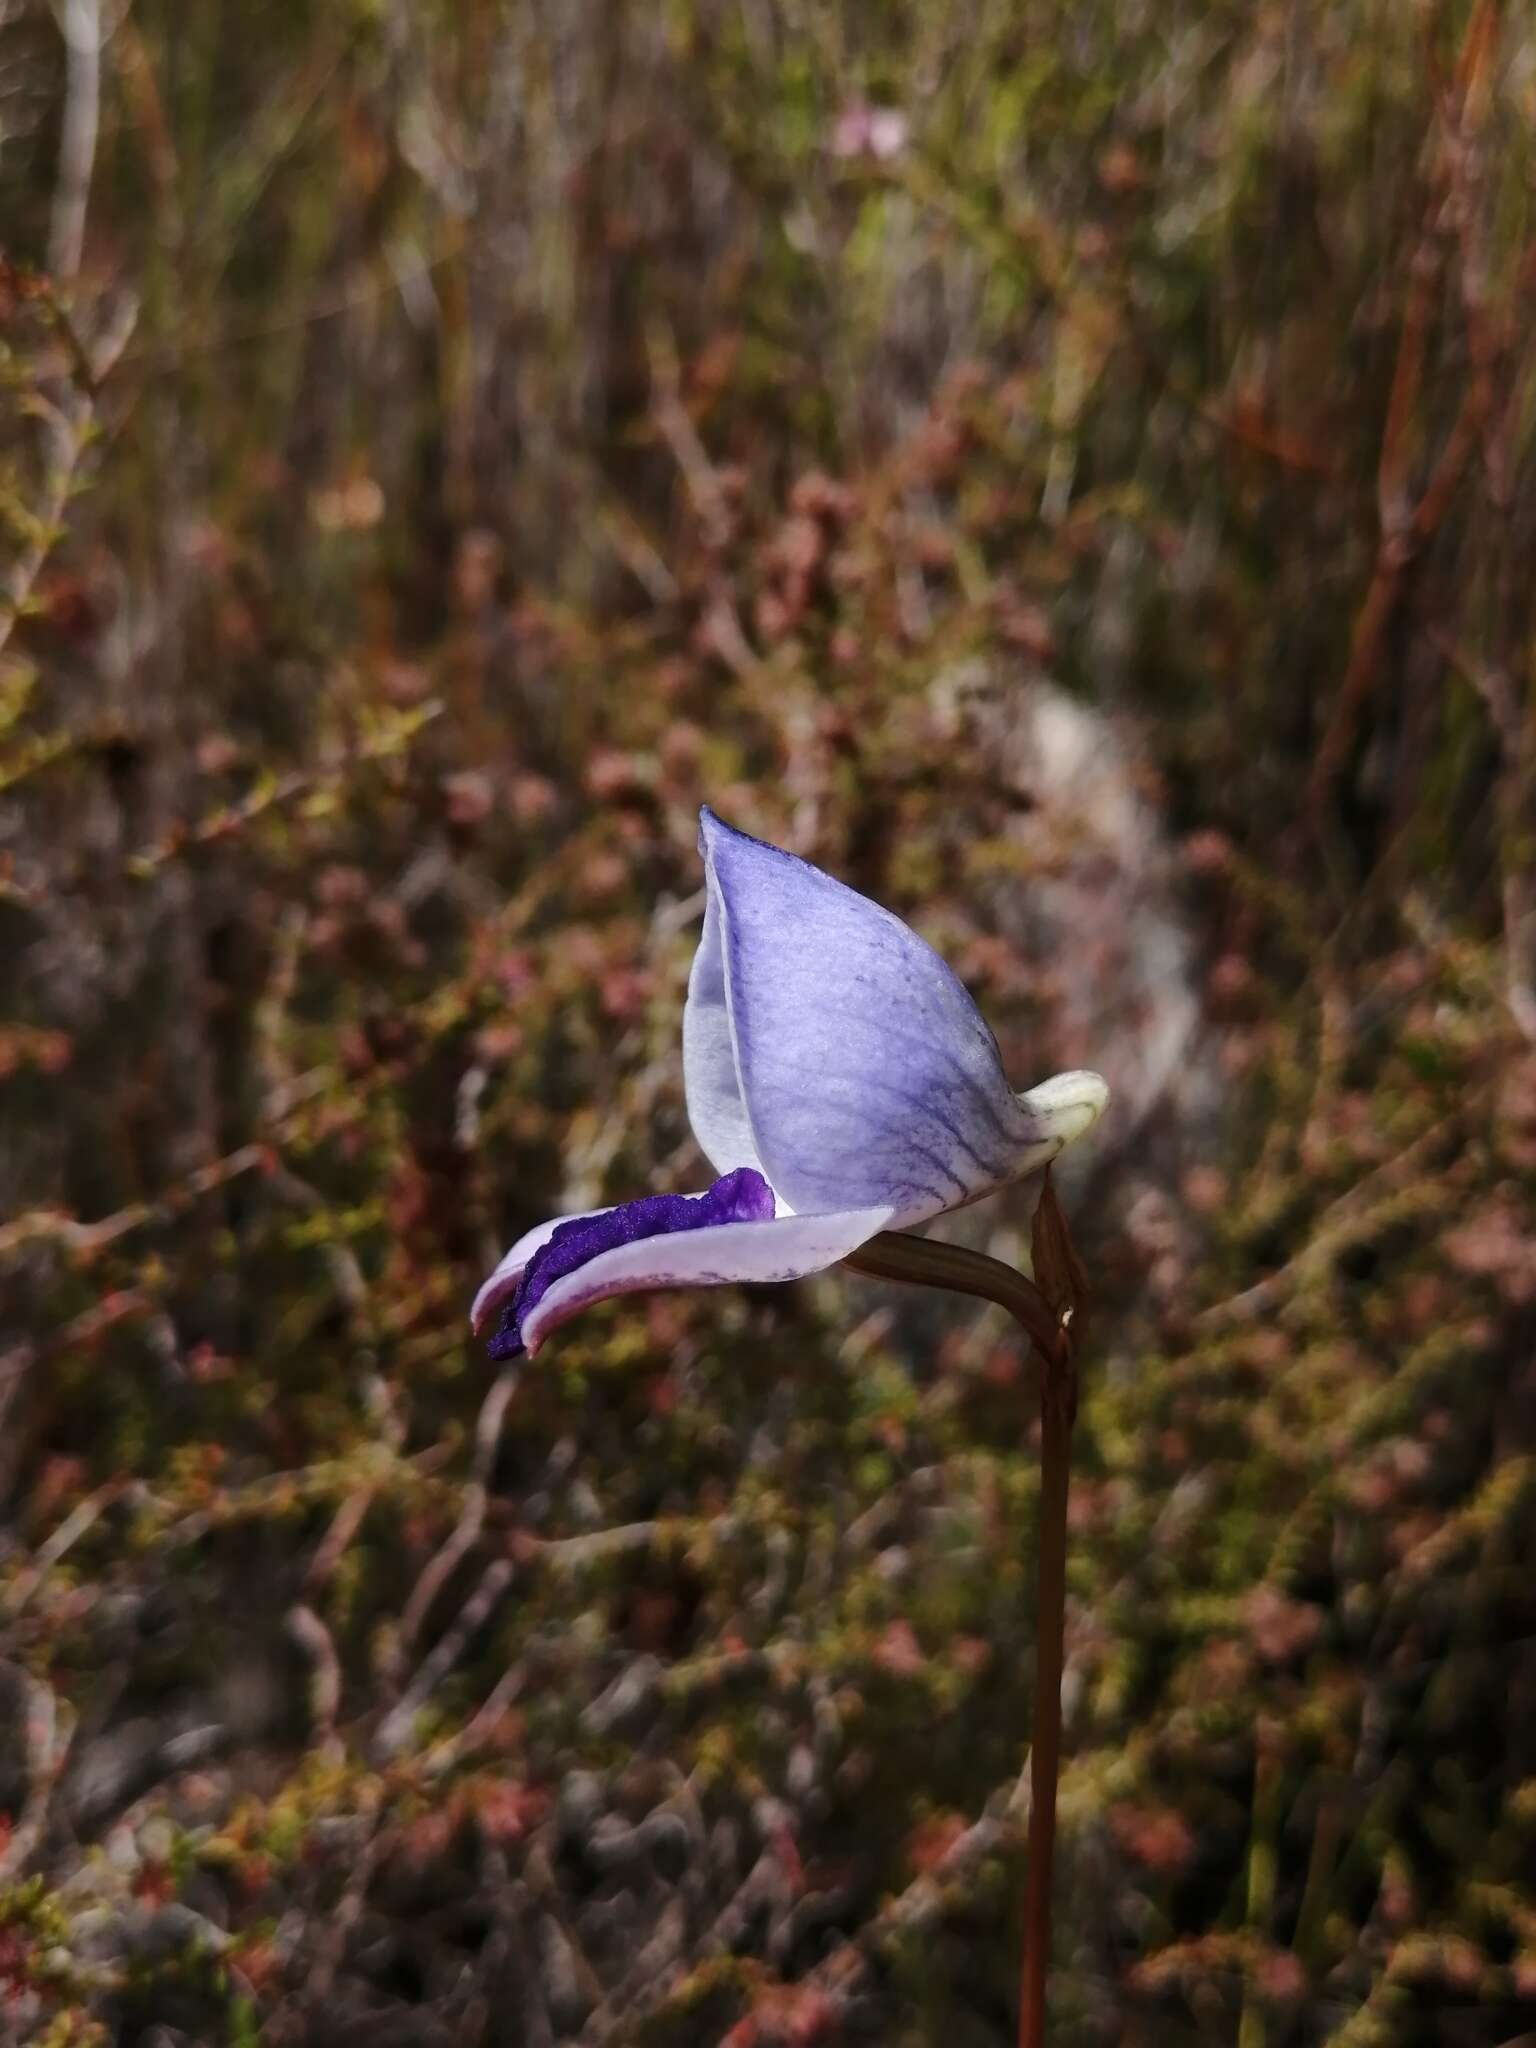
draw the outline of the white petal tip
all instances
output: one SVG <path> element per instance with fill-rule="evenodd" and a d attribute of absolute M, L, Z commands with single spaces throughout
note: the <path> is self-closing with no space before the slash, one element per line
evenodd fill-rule
<path fill-rule="evenodd" d="M 471 1307 L 469 1317 L 472 1334 L 479 1337 L 494 1305 L 491 1283 L 488 1283 L 480 1289 Z"/>
<path fill-rule="evenodd" d="M 1110 1100 L 1110 1090 L 1101 1075 L 1084 1069 L 1056 1075 L 1017 1097 L 1020 1105 L 1038 1126 L 1042 1140 L 1054 1140 L 1059 1149 L 1087 1133 L 1099 1119 Z"/>

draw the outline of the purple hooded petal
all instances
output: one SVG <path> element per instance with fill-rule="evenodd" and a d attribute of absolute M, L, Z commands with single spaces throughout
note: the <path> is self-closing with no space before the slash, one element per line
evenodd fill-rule
<path fill-rule="evenodd" d="M 504 1260 L 498 1274 L 527 1246 L 526 1262 L 508 1298 L 503 1284 L 499 1298 L 505 1298 L 502 1320 L 488 1347 L 492 1359 L 509 1359 L 526 1349 L 525 1325 L 553 1287 L 616 1249 L 661 1237 L 772 1219 L 775 1198 L 762 1174 L 745 1168 L 719 1178 L 707 1192 L 696 1196 L 652 1195 L 607 1210 L 565 1219 L 525 1237 Z M 477 1316 L 496 1281 L 495 1275 L 476 1301 Z"/>
<path fill-rule="evenodd" d="M 521 1340 L 531 1356 L 556 1327 L 591 1304 L 614 1295 L 678 1287 L 791 1281 L 833 1266 L 893 1222 L 890 1208 L 876 1208 L 812 1215 L 781 1215 L 765 1220 L 717 1223 L 685 1232 L 621 1243 L 552 1283 L 522 1321 Z"/>
<path fill-rule="evenodd" d="M 694 1035 L 700 1050 L 688 1069 L 690 1115 L 706 1149 L 729 1128 L 718 1016 L 723 1010 L 745 1118 L 760 1166 L 783 1203 L 797 1213 L 889 1207 L 899 1226 L 936 1215 L 1004 1184 L 1057 1151 L 1061 1143 L 1009 1090 L 994 1038 L 962 984 L 944 961 L 897 917 L 796 857 L 735 831 L 705 809 L 700 820 L 711 916 L 695 971 L 701 1011 Z"/>

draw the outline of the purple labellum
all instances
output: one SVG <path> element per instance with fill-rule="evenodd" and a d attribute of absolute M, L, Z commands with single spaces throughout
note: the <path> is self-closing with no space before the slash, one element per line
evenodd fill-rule
<path fill-rule="evenodd" d="M 641 1240 L 723 1224 L 770 1221 L 775 1215 L 775 1198 L 766 1178 L 752 1168 L 739 1168 L 716 1181 L 700 1196 L 658 1195 L 645 1197 L 592 1216 L 577 1217 L 559 1225 L 530 1259 L 488 1346 L 489 1357 L 500 1362 L 522 1354 L 524 1321 L 554 1283 L 616 1247 Z"/>

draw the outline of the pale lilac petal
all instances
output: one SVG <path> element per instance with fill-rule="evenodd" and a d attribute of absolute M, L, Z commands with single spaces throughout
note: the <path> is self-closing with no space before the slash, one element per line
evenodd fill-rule
<path fill-rule="evenodd" d="M 892 1211 L 886 1206 L 851 1211 L 718 1224 L 680 1234 L 663 1235 L 617 1246 L 553 1283 L 522 1324 L 521 1338 L 531 1356 L 553 1329 L 593 1303 L 615 1295 L 668 1288 L 786 1281 L 800 1278 L 835 1264 L 892 1223 Z"/>
<path fill-rule="evenodd" d="M 717 891 L 709 889 L 702 934 L 692 967 L 683 1019 L 683 1058 L 686 1101 L 690 1123 L 702 1150 L 721 1175 L 743 1166 L 762 1171 L 743 1100 L 731 1034 L 723 966 Z"/>
<path fill-rule="evenodd" d="M 894 915 L 792 855 L 734 831 L 705 809 L 700 830 L 712 907 L 718 906 L 722 975 L 735 1064 L 757 1157 L 781 1202 L 800 1213 L 888 1207 L 900 1226 L 934 1216 L 1011 1181 L 1058 1150 L 1062 1141 L 1009 1090 L 994 1038 L 957 976 L 933 950 Z"/>
<path fill-rule="evenodd" d="M 556 1226 L 544 1244 L 533 1253 L 490 1341 L 487 1355 L 500 1362 L 524 1351 L 523 1326 L 553 1285 L 585 1267 L 610 1250 L 660 1236 L 693 1232 L 716 1225 L 764 1221 L 774 1217 L 777 1202 L 765 1178 L 753 1168 L 740 1168 L 716 1180 L 709 1189 L 695 1195 L 664 1193 L 639 1197 L 592 1216 L 566 1218 Z"/>
<path fill-rule="evenodd" d="M 514 1292 L 531 1258 L 553 1235 L 556 1229 L 568 1221 L 588 1219 L 608 1213 L 607 1207 L 552 1218 L 535 1226 L 515 1241 L 479 1290 L 472 1305 L 470 1316 L 472 1330 L 478 1333 L 491 1314 Z"/>

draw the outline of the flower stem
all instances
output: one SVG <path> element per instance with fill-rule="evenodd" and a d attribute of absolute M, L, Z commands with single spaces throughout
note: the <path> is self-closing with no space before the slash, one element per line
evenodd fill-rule
<path fill-rule="evenodd" d="M 842 1262 L 848 1267 L 870 1277 L 935 1286 L 992 1301 L 1010 1311 L 1043 1356 L 1050 1358 L 1059 1346 L 1062 1334 L 1059 1323 L 1039 1288 L 1027 1276 L 999 1260 L 966 1248 L 895 1232 L 881 1232 Z"/>
<path fill-rule="evenodd" d="M 1046 1359 L 1041 1391 L 1041 1491 L 1038 1551 L 1037 1647 L 1031 1754 L 1031 1789 L 1018 2048 L 1042 2048 L 1045 2040 L 1045 1994 L 1051 1942 L 1052 1877 L 1059 1764 L 1064 1643 L 1067 1512 L 1073 1403 L 1070 1369 L 1061 1359 Z"/>
<path fill-rule="evenodd" d="M 1034 1244 L 1036 1272 L 1041 1284 L 984 1254 L 900 1233 L 881 1233 L 844 1262 L 871 1277 L 939 1286 L 995 1301 L 1013 1314 L 1041 1356 L 1041 1493 L 1038 1544 L 1037 1647 L 1030 1768 L 1031 1787 L 1018 2048 L 1044 2048 L 1045 1996 L 1051 1944 L 1052 1879 L 1061 1729 L 1061 1692 L 1064 1656 L 1066 1540 L 1071 1436 L 1076 1406 L 1075 1355 L 1086 1283 L 1048 1181 L 1037 1213 Z"/>

